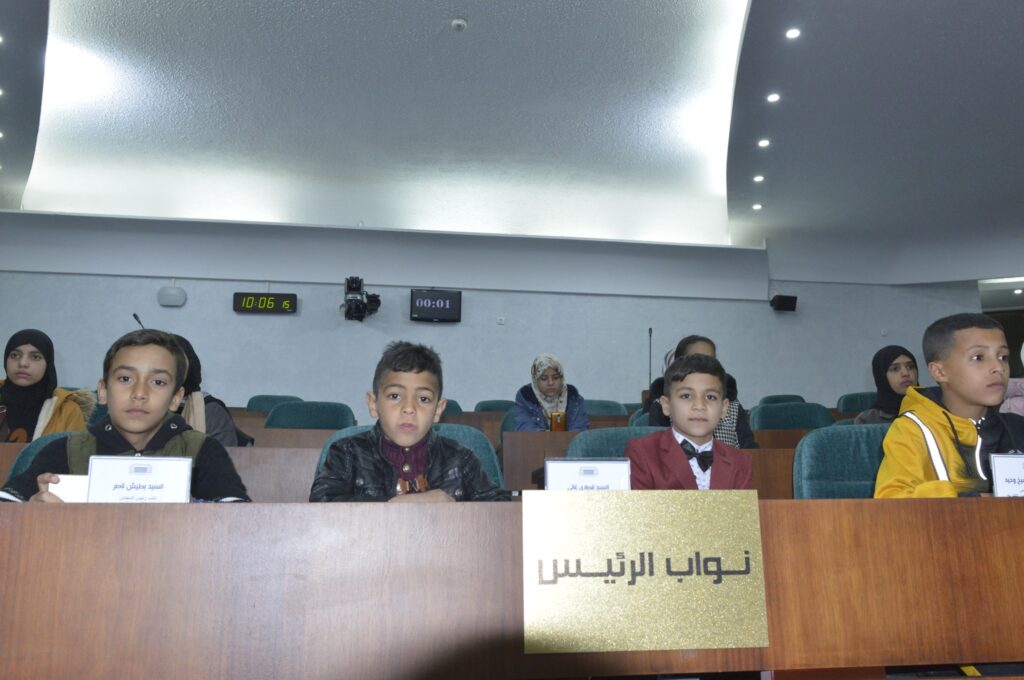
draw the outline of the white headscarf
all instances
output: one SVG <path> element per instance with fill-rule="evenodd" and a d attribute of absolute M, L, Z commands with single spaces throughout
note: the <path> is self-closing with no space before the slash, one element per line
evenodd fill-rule
<path fill-rule="evenodd" d="M 531 386 L 536 397 L 544 410 L 545 414 L 549 417 L 552 411 L 566 411 L 567 403 L 567 383 L 561 361 L 551 353 L 542 353 L 534 359 L 531 369 Z M 554 399 L 546 397 L 541 390 L 538 381 L 541 374 L 549 368 L 554 368 L 558 374 L 562 376 L 563 380 L 561 391 Z"/>

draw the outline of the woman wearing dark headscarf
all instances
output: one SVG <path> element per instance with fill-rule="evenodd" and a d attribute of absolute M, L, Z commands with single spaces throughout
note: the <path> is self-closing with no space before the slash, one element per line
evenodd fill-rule
<path fill-rule="evenodd" d="M 872 371 L 877 390 L 877 399 L 873 407 L 859 414 L 854 420 L 854 424 L 870 424 L 891 423 L 898 416 L 901 402 L 909 387 L 918 385 L 918 371 L 916 360 L 911 352 L 902 346 L 890 345 L 878 350 L 872 360 Z"/>
<path fill-rule="evenodd" d="M 4 349 L 6 380 L 0 382 L 0 407 L 6 410 L 0 415 L 0 441 L 26 443 L 46 434 L 83 430 L 95 407 L 95 397 L 87 390 L 70 391 L 58 387 L 52 340 L 44 333 L 34 329 L 24 329 L 12 335 Z"/>
<path fill-rule="evenodd" d="M 201 362 L 190 342 L 180 335 L 174 335 L 188 359 L 188 369 L 183 386 L 185 394 L 180 410 L 183 417 L 192 429 L 205 433 L 227 447 L 239 446 L 239 436 L 234 422 L 224 403 L 201 390 L 202 374 Z"/>

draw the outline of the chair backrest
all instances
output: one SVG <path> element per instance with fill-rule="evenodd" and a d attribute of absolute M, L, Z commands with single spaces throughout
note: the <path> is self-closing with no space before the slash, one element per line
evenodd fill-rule
<path fill-rule="evenodd" d="M 38 453 L 48 444 L 57 439 L 64 438 L 71 434 L 70 432 L 63 432 L 44 435 L 27 444 L 18 454 L 12 466 L 7 479 L 8 482 L 15 477 L 25 472 L 29 467 Z"/>
<path fill-rule="evenodd" d="M 483 469 L 493 482 L 499 486 L 504 487 L 504 481 L 495 450 L 485 435 L 475 428 L 465 425 L 446 423 L 434 424 L 434 429 L 438 434 L 455 440 L 473 451 L 477 456 Z M 322 447 L 314 478 L 319 475 L 320 469 L 326 460 L 330 447 L 338 440 L 365 432 L 373 427 L 372 425 L 359 425 L 341 429 L 330 436 Z"/>
<path fill-rule="evenodd" d="M 638 427 L 605 428 L 583 431 L 574 437 L 567 448 L 566 458 L 620 458 L 625 456 L 626 445 L 629 439 L 646 436 L 653 433 L 663 431 L 665 427 Z"/>
<path fill-rule="evenodd" d="M 841 413 L 858 413 L 870 409 L 875 403 L 877 399 L 877 391 L 871 391 L 869 392 L 862 392 L 850 393 L 840 396 L 837 402 L 837 411 Z"/>
<path fill-rule="evenodd" d="M 483 470 L 498 487 L 504 487 L 504 480 L 494 448 L 482 431 L 467 425 L 448 423 L 439 423 L 434 426 L 434 430 L 440 435 L 454 440 L 473 451 L 479 460 Z"/>
<path fill-rule="evenodd" d="M 269 429 L 278 428 L 301 429 L 334 429 L 339 430 L 356 424 L 354 415 L 350 407 L 343 403 L 311 401 L 296 401 L 281 403 L 273 407 L 267 417 L 263 428 Z"/>
<path fill-rule="evenodd" d="M 506 412 L 513 408 L 516 402 L 509 400 L 484 400 L 479 402 L 475 405 L 474 410 L 478 412 L 482 411 L 489 412 Z"/>
<path fill-rule="evenodd" d="M 801 440 L 796 449 L 793 468 L 794 498 L 872 498 L 874 491 L 876 474 L 883 456 L 882 443 L 890 424 L 872 424 L 822 428 L 809 433 Z"/>
<path fill-rule="evenodd" d="M 96 405 L 86 424 L 90 426 L 99 422 L 108 414 L 108 404 L 101 404 L 97 401 Z"/>
<path fill-rule="evenodd" d="M 281 403 L 294 402 L 299 402 L 303 400 L 300 397 L 291 395 L 278 395 L 265 394 L 261 395 L 256 395 L 250 398 L 246 406 L 246 411 L 269 412 L 277 405 Z"/>
<path fill-rule="evenodd" d="M 638 410 L 630 416 L 628 423 L 629 426 L 642 426 L 644 427 L 649 426 L 650 416 L 649 412 L 641 410 Z"/>
<path fill-rule="evenodd" d="M 514 431 L 515 417 L 515 411 L 509 410 L 505 415 L 502 421 L 500 431 L 501 433 Z"/>
<path fill-rule="evenodd" d="M 633 403 L 622 403 L 628 414 L 633 415 L 642 408 L 643 404 L 639 402 Z"/>
<path fill-rule="evenodd" d="M 797 402 L 802 403 L 806 401 L 802 396 L 793 394 L 779 394 L 777 395 L 767 395 L 761 398 L 759 404 L 769 404 L 792 403 Z"/>
<path fill-rule="evenodd" d="M 830 411 L 823 405 L 814 403 L 792 402 L 793 403 L 761 404 L 750 410 L 750 426 L 752 430 L 807 429 L 814 429 L 834 424 L 835 420 Z"/>
<path fill-rule="evenodd" d="M 623 416 L 628 415 L 628 412 L 623 404 L 619 402 L 611 400 L 605 400 L 587 399 L 584 401 L 585 411 L 588 416 L 618 415 Z"/>
<path fill-rule="evenodd" d="M 452 399 L 447 399 L 447 404 L 444 413 L 447 415 L 460 415 L 464 413 L 464 411 L 461 406 L 456 400 Z"/>

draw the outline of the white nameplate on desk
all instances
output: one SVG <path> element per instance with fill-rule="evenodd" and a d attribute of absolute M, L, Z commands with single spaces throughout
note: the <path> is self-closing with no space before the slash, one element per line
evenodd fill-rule
<path fill-rule="evenodd" d="M 596 458 L 578 459 L 553 458 L 545 460 L 545 489 L 560 491 L 630 491 L 630 463 L 628 459 L 620 458 L 600 459 Z"/>
<path fill-rule="evenodd" d="M 189 503 L 192 459 L 186 458 L 128 456 L 92 456 L 89 461 L 88 503 Z"/>
<path fill-rule="evenodd" d="M 1024 496 L 1024 455 L 1004 454 L 997 454 L 993 453 L 990 457 L 990 464 L 993 483 L 993 495 L 997 497 L 1019 497 Z"/>

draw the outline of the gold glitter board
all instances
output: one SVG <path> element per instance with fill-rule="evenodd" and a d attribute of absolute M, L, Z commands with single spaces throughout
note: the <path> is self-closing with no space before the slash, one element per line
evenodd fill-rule
<path fill-rule="evenodd" d="M 527 654 L 614 651 L 765 647 L 768 641 L 758 502 L 755 491 L 691 491 L 579 492 L 527 491 L 523 495 L 523 562 L 525 649 Z"/>

